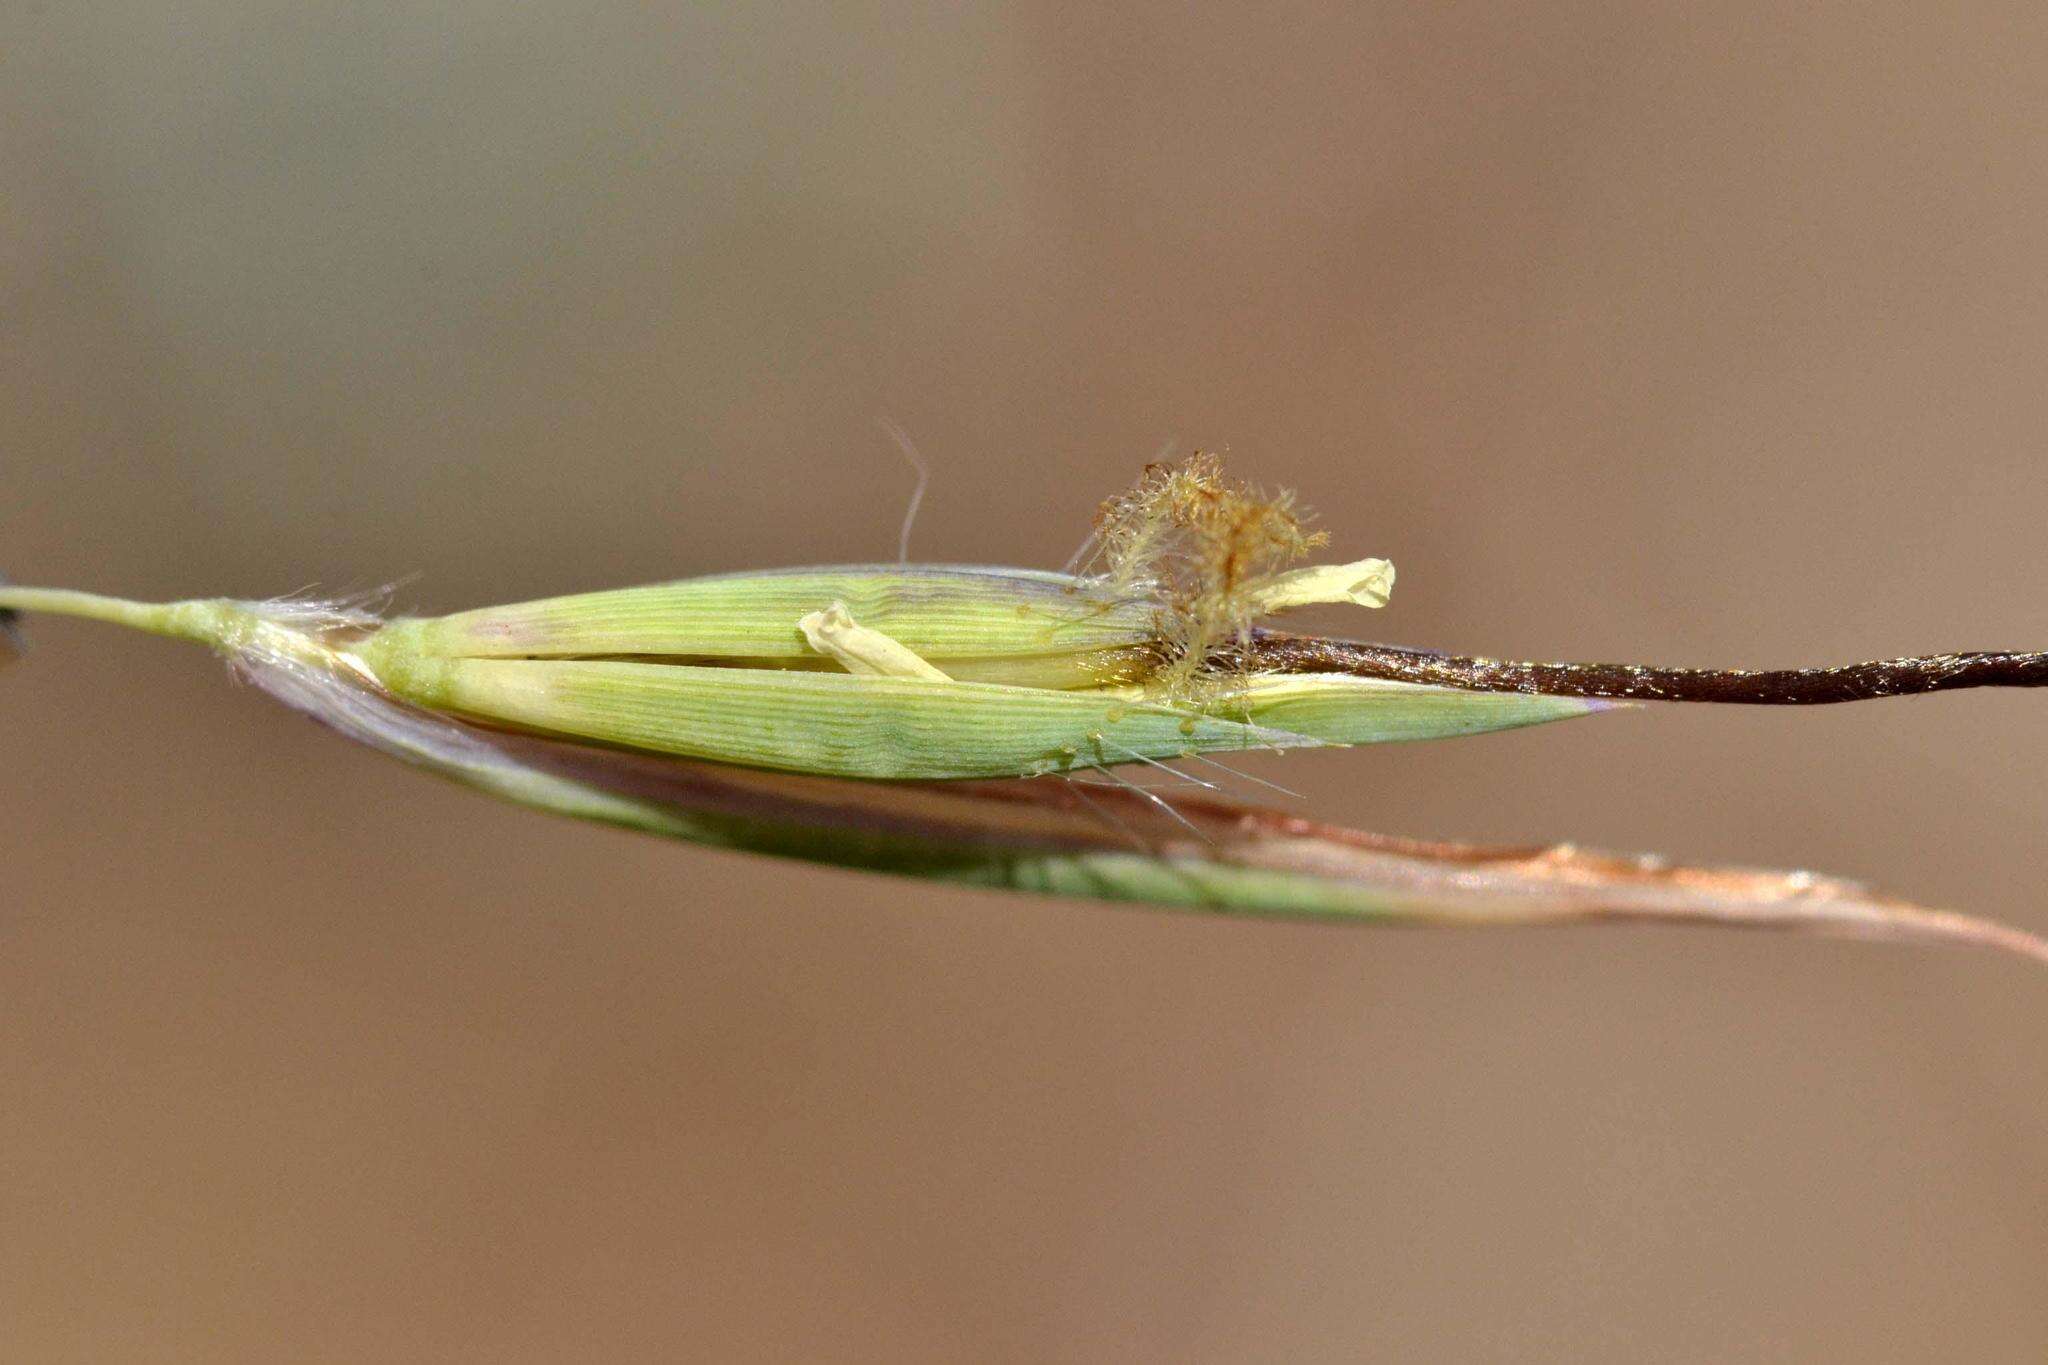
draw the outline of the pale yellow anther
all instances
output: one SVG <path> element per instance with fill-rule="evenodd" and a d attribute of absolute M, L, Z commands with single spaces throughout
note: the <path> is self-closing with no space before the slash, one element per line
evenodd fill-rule
<path fill-rule="evenodd" d="M 1395 567 L 1385 559 L 1370 558 L 1347 564 L 1310 566 L 1279 573 L 1249 589 L 1254 614 L 1270 614 L 1308 605 L 1350 603 L 1375 608 L 1386 606 L 1395 580 Z"/>
<path fill-rule="evenodd" d="M 836 660 L 849 672 L 857 675 L 951 681 L 950 677 L 904 645 L 884 633 L 861 626 L 854 621 L 843 602 L 833 602 L 829 608 L 803 616 L 797 623 L 807 642 L 815 650 Z"/>

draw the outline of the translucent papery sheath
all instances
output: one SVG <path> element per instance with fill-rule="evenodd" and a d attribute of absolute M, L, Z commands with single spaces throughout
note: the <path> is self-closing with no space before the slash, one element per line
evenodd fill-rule
<path fill-rule="evenodd" d="M 1317 672 L 1255 674 L 1208 703 L 1147 700 L 1141 678 L 1155 647 L 1145 604 L 1100 600 L 1091 581 L 989 569 L 803 571 L 736 576 L 394 623 L 314 604 L 207 601 L 153 605 L 61 591 L 0 587 L 0 608 L 84 615 L 209 644 L 264 690 L 354 739 L 472 787 L 536 809 L 714 846 L 978 886 L 1242 914 L 1403 923 L 1549 924 L 1612 919 L 1718 923 L 1993 946 L 2048 962 L 2048 944 L 2021 930 L 1897 901 L 1811 874 L 1686 867 L 1560 848 L 1487 849 L 1386 838 L 1259 809 L 1048 776 L 1070 769 L 1245 748 L 1292 747 L 1464 734 L 1581 714 L 1605 702 Z M 826 670 L 792 619 L 824 599 L 852 604 L 950 675 L 974 659 L 985 680 L 876 678 Z M 1288 650 L 1341 660 L 1361 648 L 1308 640 Z M 997 681 L 1013 663 L 1038 682 Z"/>

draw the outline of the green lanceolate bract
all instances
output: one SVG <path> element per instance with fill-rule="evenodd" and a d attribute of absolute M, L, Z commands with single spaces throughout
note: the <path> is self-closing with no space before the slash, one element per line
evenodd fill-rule
<path fill-rule="evenodd" d="M 1330 675 L 1210 678 L 1178 695 L 1149 686 L 1142 673 L 1159 649 L 1144 603 L 1107 601 L 1088 579 L 1032 572 L 907 566 L 736 574 L 424 618 L 374 619 L 223 599 L 156 605 L 77 597 L 94 614 L 201 641 L 230 654 L 255 642 L 306 667 L 325 667 L 423 709 L 532 732 L 778 770 L 877 779 L 1014 777 L 1233 752 L 1436 738 L 1536 724 L 1602 709 L 1597 700 L 1484 692 Z M 858 637 L 892 642 L 931 666 L 918 673 L 858 673 L 808 640 L 802 623 L 837 609 Z"/>

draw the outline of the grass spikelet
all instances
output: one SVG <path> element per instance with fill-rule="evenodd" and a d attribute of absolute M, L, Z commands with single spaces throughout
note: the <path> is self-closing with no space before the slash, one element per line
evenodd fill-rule
<path fill-rule="evenodd" d="M 1234 752 L 1425 740 L 1545 723 L 1640 702 L 1830 703 L 1973 687 L 2048 687 L 2048 653 L 1976 652 L 1777 671 L 1517 663 L 1278 633 L 1254 621 L 1314 602 L 1385 606 L 1395 575 L 1386 560 L 1298 566 L 1325 541 L 1291 499 L 1226 478 L 1215 455 L 1154 466 L 1096 516 L 1097 557 L 1081 577 L 979 565 L 868 565 L 747 572 L 483 608 L 442 617 L 386 617 L 362 601 L 200 599 L 155 603 L 0 582 L 0 662 L 17 612 L 82 617 L 205 645 L 277 699 L 397 758 L 532 808 L 703 843 L 968 884 L 1244 913 L 1417 923 L 1711 922 L 1995 946 L 2048 962 L 2048 942 L 2021 930 L 1904 904 L 1810 874 L 1685 868 L 1557 850 L 1489 850 L 1393 840 L 1227 803 L 1161 795 L 1112 771 Z"/>

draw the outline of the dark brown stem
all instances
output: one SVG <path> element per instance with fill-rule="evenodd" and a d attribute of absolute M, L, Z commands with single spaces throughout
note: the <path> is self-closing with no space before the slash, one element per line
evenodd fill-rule
<path fill-rule="evenodd" d="M 1970 652 L 1875 661 L 1831 667 L 1770 670 L 1671 668 L 1638 665 L 1501 661 L 1359 642 L 1255 631 L 1242 662 L 1255 672 L 1303 673 L 1322 672 L 1431 684 L 1475 691 L 1500 691 L 1597 698 L 1763 705 L 1803 705 L 1837 703 L 1981 687 L 2048 687 L 2048 652 Z"/>

